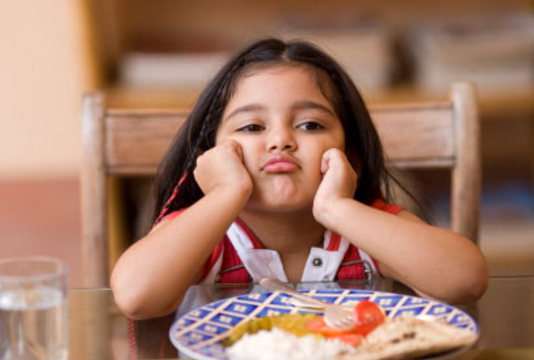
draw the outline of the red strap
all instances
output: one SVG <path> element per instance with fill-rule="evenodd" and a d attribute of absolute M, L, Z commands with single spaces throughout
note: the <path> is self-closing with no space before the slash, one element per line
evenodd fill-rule
<path fill-rule="evenodd" d="M 250 277 L 239 256 L 228 237 L 226 235 L 223 241 L 224 245 L 223 257 L 220 275 L 217 281 L 219 283 L 247 283 L 251 282 Z"/>
<path fill-rule="evenodd" d="M 218 283 L 247 283 L 251 282 L 251 277 L 242 262 L 236 250 L 227 236 L 223 239 L 224 247 L 223 258 Z M 252 244 L 254 249 L 263 249 L 265 248 L 252 231 L 244 223 L 241 219 L 236 218 L 235 223 L 245 232 Z"/>
<path fill-rule="evenodd" d="M 137 344 L 136 340 L 135 327 L 134 320 L 127 318 L 128 338 L 129 355 L 128 358 L 130 360 L 137 360 Z"/>
<path fill-rule="evenodd" d="M 365 268 L 363 263 L 359 263 L 347 265 L 343 265 L 343 263 L 362 260 L 361 259 L 358 249 L 354 245 L 349 245 L 342 262 L 342 265 L 338 268 L 337 275 L 336 274 L 338 280 L 344 280 L 365 279 Z"/>
<path fill-rule="evenodd" d="M 370 205 L 374 208 L 390 213 L 395 215 L 405 208 L 395 204 L 391 204 L 387 203 L 381 199 L 377 199 Z"/>
<path fill-rule="evenodd" d="M 228 237 L 226 235 L 221 242 L 217 245 L 203 266 L 199 283 L 209 274 L 222 252 L 223 256 L 220 272 L 220 275 L 216 282 L 221 283 L 246 283 L 250 282 L 250 277 L 234 247 Z M 251 230 L 243 223 L 241 219 L 237 218 L 235 221 L 242 230 L 246 233 L 252 244 L 254 249 L 264 249 L 264 247 Z M 175 216 L 173 212 L 167 217 Z"/>
<path fill-rule="evenodd" d="M 178 210 L 168 214 L 162 217 L 159 221 L 160 222 L 166 220 L 171 220 L 175 218 L 179 215 L 188 208 L 184 208 L 179 210 Z M 154 226 L 156 225 L 155 223 Z"/>
<path fill-rule="evenodd" d="M 341 239 L 341 237 L 340 235 L 336 233 L 332 233 L 329 243 L 326 250 L 329 251 L 338 251 Z"/>
<path fill-rule="evenodd" d="M 173 192 L 168 200 L 167 200 L 154 223 L 153 226 L 157 225 L 165 216 L 167 213 L 170 207 L 172 202 L 176 197 L 179 191 L 182 184 L 187 178 L 188 174 L 186 172 L 178 182 L 174 189 L 173 188 Z"/>

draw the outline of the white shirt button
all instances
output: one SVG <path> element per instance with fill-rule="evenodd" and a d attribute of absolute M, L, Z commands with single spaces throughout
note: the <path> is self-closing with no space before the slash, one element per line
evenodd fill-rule
<path fill-rule="evenodd" d="M 312 259 L 312 265 L 317 268 L 318 268 L 322 267 L 323 263 L 323 259 L 319 257 L 316 257 Z"/>

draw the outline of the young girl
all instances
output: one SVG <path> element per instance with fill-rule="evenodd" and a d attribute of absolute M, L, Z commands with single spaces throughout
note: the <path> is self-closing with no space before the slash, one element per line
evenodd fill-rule
<path fill-rule="evenodd" d="M 129 316 L 137 319 L 161 316 L 176 310 L 189 286 L 198 283 L 259 281 L 262 277 L 271 276 L 290 282 L 364 278 L 366 271 L 405 283 L 421 295 L 449 302 L 464 302 L 476 300 L 484 293 L 487 283 L 487 268 L 483 255 L 471 241 L 451 231 L 428 225 L 401 207 L 389 203 L 388 180 L 381 143 L 360 94 L 348 76 L 332 58 L 308 43 L 267 39 L 253 44 L 235 57 L 223 68 L 202 94 L 161 165 L 156 184 L 156 209 L 153 229 L 124 253 L 114 268 L 111 283 L 117 304 Z"/>

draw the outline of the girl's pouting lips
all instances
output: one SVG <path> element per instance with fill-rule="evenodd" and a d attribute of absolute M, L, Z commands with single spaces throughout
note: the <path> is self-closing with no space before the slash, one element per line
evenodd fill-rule
<path fill-rule="evenodd" d="M 263 172 L 268 173 L 282 173 L 291 172 L 298 169 L 299 167 L 293 158 L 289 156 L 283 155 L 278 155 L 270 158 L 265 162 L 261 168 Z"/>

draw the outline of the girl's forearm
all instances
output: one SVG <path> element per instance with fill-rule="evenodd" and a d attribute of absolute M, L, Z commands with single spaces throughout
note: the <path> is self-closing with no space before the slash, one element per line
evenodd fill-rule
<path fill-rule="evenodd" d="M 121 256 L 112 273 L 111 284 L 117 304 L 130 317 L 139 319 L 162 316 L 174 311 L 180 304 L 188 288 L 196 279 L 203 263 L 215 246 L 224 236 L 227 229 L 245 204 L 246 194 L 221 189 L 208 194 L 177 217 L 154 229 L 145 237 L 134 244 Z"/>
<path fill-rule="evenodd" d="M 343 235 L 352 243 L 379 261 L 382 274 L 402 282 L 411 287 L 421 294 L 449 302 L 468 302 L 479 298 L 485 291 L 487 284 L 487 268 L 485 260 L 477 246 L 464 237 L 451 231 L 426 224 L 413 215 L 403 211 L 397 216 L 367 206 L 351 199 L 341 199 L 328 209 L 329 228 Z"/>

